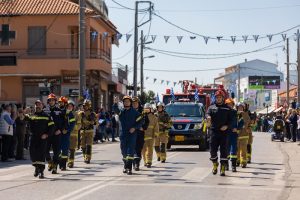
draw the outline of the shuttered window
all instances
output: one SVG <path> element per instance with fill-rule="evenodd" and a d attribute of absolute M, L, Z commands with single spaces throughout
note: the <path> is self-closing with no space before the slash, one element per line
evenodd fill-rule
<path fill-rule="evenodd" d="M 32 27 L 28 27 L 28 54 L 35 55 L 44 55 L 46 52 L 46 27 L 44 26 L 36 26 Z"/>

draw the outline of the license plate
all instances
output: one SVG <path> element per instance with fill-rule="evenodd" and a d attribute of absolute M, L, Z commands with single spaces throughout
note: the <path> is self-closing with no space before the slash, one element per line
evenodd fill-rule
<path fill-rule="evenodd" d="M 184 136 L 175 136 L 175 141 L 181 142 L 179 141 L 184 141 Z"/>
<path fill-rule="evenodd" d="M 281 126 L 277 126 L 277 129 L 281 129 Z"/>

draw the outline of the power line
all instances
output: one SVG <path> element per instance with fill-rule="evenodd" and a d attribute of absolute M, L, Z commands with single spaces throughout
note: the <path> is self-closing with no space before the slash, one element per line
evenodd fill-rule
<path fill-rule="evenodd" d="M 224 56 L 214 57 L 196 57 L 186 56 L 176 55 L 169 53 L 161 52 L 154 49 L 149 49 L 148 47 L 148 49 L 157 53 L 170 56 L 178 58 L 193 59 L 201 59 L 205 60 L 214 59 L 219 59 L 235 57 L 247 54 L 263 51 L 279 48 L 282 48 L 282 46 L 277 46 L 273 47 L 259 50 L 256 50 L 251 52 L 247 52 L 239 54 L 233 55 Z"/>
<path fill-rule="evenodd" d="M 134 48 L 133 46 L 130 50 L 123 55 L 119 57 L 115 58 L 112 59 L 114 60 L 119 60 L 125 57 L 131 53 L 134 49 Z"/>
<path fill-rule="evenodd" d="M 121 9 L 125 9 L 129 10 L 134 11 L 135 9 L 125 6 L 122 4 L 114 0 L 111 0 L 111 1 L 121 7 Z M 138 12 L 144 12 L 148 11 L 148 9 L 139 9 Z"/>
<path fill-rule="evenodd" d="M 163 9 L 159 9 L 156 11 L 163 12 L 186 12 L 190 13 L 195 12 L 229 12 L 242 11 L 246 11 L 263 10 L 274 9 L 287 8 L 291 8 L 300 7 L 300 5 L 296 4 L 297 5 L 289 5 L 277 6 L 263 7 L 245 8 L 239 8 L 217 9 L 208 9 L 190 10 L 179 10 Z M 132 8 L 126 7 L 125 6 L 123 7 L 108 6 L 108 8 L 112 9 L 127 10 L 132 10 Z"/>
<path fill-rule="evenodd" d="M 171 69 L 173 70 L 159 69 L 143 69 L 146 71 L 161 72 L 172 72 L 176 73 L 181 72 L 179 73 L 183 72 L 187 73 L 194 72 L 198 72 L 209 71 L 213 71 L 225 69 L 226 68 L 214 68 L 210 69 L 201 69 L 195 70 L 197 69 L 189 70 L 175 70 Z"/>

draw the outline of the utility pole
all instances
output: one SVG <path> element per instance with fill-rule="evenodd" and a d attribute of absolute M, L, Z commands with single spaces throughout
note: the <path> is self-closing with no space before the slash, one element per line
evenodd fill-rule
<path fill-rule="evenodd" d="M 79 21 L 80 25 L 79 26 L 79 60 L 80 64 L 79 75 L 79 84 L 80 97 L 83 97 L 84 92 L 86 88 L 86 76 L 85 67 L 86 49 L 86 30 L 85 32 L 86 26 L 85 17 L 86 1 L 84 0 L 80 0 L 79 3 L 80 8 Z"/>
<path fill-rule="evenodd" d="M 133 78 L 133 89 L 134 87 L 133 95 L 136 96 L 137 96 L 137 68 L 138 54 L 137 56 L 138 50 L 138 28 L 152 20 L 152 13 L 153 5 L 151 1 L 136 1 L 135 4 L 135 20 L 134 37 L 134 55 Z M 138 23 L 138 17 L 139 9 L 138 11 L 139 5 L 140 3 L 144 3 L 149 4 L 149 19 L 141 24 Z"/>
<path fill-rule="evenodd" d="M 238 87 L 237 91 L 238 89 L 237 94 L 237 102 L 241 101 L 240 100 L 240 65 L 237 66 L 238 74 L 238 86 L 237 89 Z"/>
<path fill-rule="evenodd" d="M 136 1 L 135 4 L 135 21 L 134 38 L 134 60 L 133 79 L 133 85 L 134 89 L 133 94 L 135 96 L 137 96 L 137 61 L 138 45 L 138 3 L 140 2 Z"/>
<path fill-rule="evenodd" d="M 290 104 L 289 106 L 290 102 L 289 104 L 290 101 L 289 96 L 289 90 L 290 90 L 289 88 L 290 80 L 289 65 L 290 65 L 289 60 L 289 38 L 287 38 L 287 51 L 286 49 L 287 53 L 287 63 L 286 61 L 287 67 L 287 87 L 286 85 L 287 91 L 287 97 L 286 99 L 288 107 L 289 108 Z"/>
<path fill-rule="evenodd" d="M 298 37 L 300 37 L 299 28 L 297 31 L 297 63 L 296 61 L 297 65 L 297 69 L 298 75 L 297 73 L 298 77 L 297 75 L 298 82 L 297 91 L 297 101 L 299 105 L 300 101 L 300 49 L 299 45 L 300 46 L 299 42 L 300 38 Z"/>
<path fill-rule="evenodd" d="M 140 61 L 140 72 L 141 86 L 141 90 L 140 88 L 141 94 L 141 99 L 143 103 L 144 101 L 144 96 L 143 92 L 144 84 L 144 66 L 143 68 L 144 62 L 143 52 L 144 50 L 144 42 L 145 44 L 143 31 L 142 29 L 141 34 L 141 52 L 140 56 L 141 54 Z"/>

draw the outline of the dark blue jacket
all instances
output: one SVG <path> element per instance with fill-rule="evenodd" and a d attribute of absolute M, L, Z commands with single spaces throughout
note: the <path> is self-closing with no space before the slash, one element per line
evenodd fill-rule
<path fill-rule="evenodd" d="M 128 133 L 131 128 L 135 128 L 137 130 L 141 128 L 141 124 L 139 119 L 140 115 L 135 109 L 131 107 L 131 108 L 127 110 L 125 109 L 120 112 L 120 116 L 119 116 L 122 128 L 122 132 L 124 133 Z"/>

